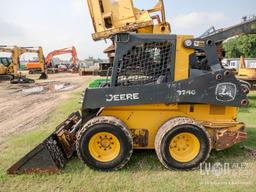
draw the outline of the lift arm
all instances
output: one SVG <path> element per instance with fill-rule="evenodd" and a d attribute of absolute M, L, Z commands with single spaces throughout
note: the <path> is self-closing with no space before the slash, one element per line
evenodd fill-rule
<path fill-rule="evenodd" d="M 213 40 L 216 44 L 220 44 L 227 39 L 231 37 L 243 34 L 256 34 L 256 17 L 254 17 L 250 19 L 243 19 L 245 20 L 241 23 L 227 28 L 221 29 L 216 30 L 213 26 L 202 35 L 201 34 L 200 38 L 205 39 L 209 39 Z"/>
<path fill-rule="evenodd" d="M 92 36 L 94 40 L 106 39 L 109 38 L 115 34 L 123 32 L 128 32 L 151 33 L 170 33 L 170 25 L 166 22 L 164 5 L 163 0 L 159 0 L 157 4 L 152 8 L 148 10 L 140 10 L 134 6 L 133 0 L 97 0 L 87 0 L 95 32 Z"/>
<path fill-rule="evenodd" d="M 250 18 L 248 17 L 243 17 L 243 22 L 242 22 L 239 24 L 226 28 L 224 28 L 216 30 L 215 27 L 212 27 L 199 37 L 200 39 L 205 40 L 209 39 L 216 43 L 217 49 L 217 53 L 220 60 L 222 60 L 225 56 L 225 51 L 222 46 L 224 41 L 228 39 L 229 38 L 239 35 L 247 34 L 245 35 L 252 34 L 256 34 L 256 17 L 254 16 Z"/>

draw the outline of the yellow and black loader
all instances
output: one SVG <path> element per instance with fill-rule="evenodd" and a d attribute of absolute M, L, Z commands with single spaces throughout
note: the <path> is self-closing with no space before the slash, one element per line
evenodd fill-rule
<path fill-rule="evenodd" d="M 176 169 L 187 170 L 195 168 L 207 160 L 212 149 L 222 150 L 230 147 L 246 139 L 245 124 L 237 121 L 237 114 L 239 107 L 248 105 L 247 92 L 246 88 L 234 75 L 231 71 L 222 68 L 217 56 L 215 43 L 211 40 L 194 39 L 190 36 L 137 34 L 121 33 L 114 36 L 116 51 L 112 73 L 111 80 L 104 88 L 86 89 L 84 93 L 81 117 L 79 112 L 73 114 L 46 140 L 8 170 L 8 173 L 39 172 L 49 171 L 54 172 L 60 170 L 74 153 L 88 166 L 99 170 L 116 170 L 121 168 L 129 161 L 134 149 L 154 149 L 161 163 L 168 169 Z M 196 64 L 194 59 L 200 51 L 200 57 L 196 62 L 202 62 L 207 63 L 207 69 L 193 68 Z M 206 56 L 202 59 L 202 51 Z"/>

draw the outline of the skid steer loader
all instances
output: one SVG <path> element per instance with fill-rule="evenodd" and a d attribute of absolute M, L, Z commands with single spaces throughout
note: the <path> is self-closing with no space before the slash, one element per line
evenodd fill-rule
<path fill-rule="evenodd" d="M 83 95 L 83 102 L 81 110 L 81 114 L 78 112 L 71 114 L 67 120 L 57 127 L 56 131 L 19 161 L 8 169 L 8 174 L 15 174 L 35 172 L 57 172 L 62 170 L 68 160 L 75 154 L 87 165 L 94 169 L 106 171 L 120 169 L 128 163 L 135 149 L 155 149 L 157 156 L 162 164 L 168 169 L 189 170 L 197 167 L 208 159 L 211 150 L 223 150 L 246 139 L 245 124 L 237 121 L 237 115 L 239 108 L 248 105 L 245 86 L 237 80 L 232 72 L 222 68 L 217 56 L 215 43 L 210 39 L 195 39 L 191 36 L 119 33 L 113 37 L 116 49 L 111 78 L 111 82 L 103 88 L 91 89 L 86 89 Z M 203 52 L 205 57 L 197 56 Z M 195 67 L 196 65 L 205 67 Z"/>

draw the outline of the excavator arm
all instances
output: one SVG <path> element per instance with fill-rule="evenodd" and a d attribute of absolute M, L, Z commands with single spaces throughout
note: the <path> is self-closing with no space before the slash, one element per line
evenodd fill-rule
<path fill-rule="evenodd" d="M 53 57 L 59 55 L 65 54 L 69 54 L 69 52 L 72 56 L 72 61 L 73 65 L 76 65 L 77 64 L 77 60 L 78 60 L 76 48 L 74 46 L 70 48 L 65 48 L 57 50 L 55 50 L 49 53 L 46 58 L 46 64 L 47 66 L 51 65 Z"/>

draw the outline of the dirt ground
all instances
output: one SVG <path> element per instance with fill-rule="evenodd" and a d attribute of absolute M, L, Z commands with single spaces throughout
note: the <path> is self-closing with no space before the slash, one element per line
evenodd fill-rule
<path fill-rule="evenodd" d="M 70 94 L 79 90 L 83 89 L 87 86 L 89 82 L 96 78 L 91 76 L 80 76 L 77 74 L 59 73 L 61 74 L 50 74 L 48 80 L 36 80 L 36 83 L 34 84 L 13 85 L 8 82 L 0 82 L 0 145 L 3 144 L 6 138 L 11 135 L 34 129 L 36 125 L 48 118 L 49 115 L 63 100 L 68 99 Z M 36 75 L 31 77 L 36 79 Z"/>

